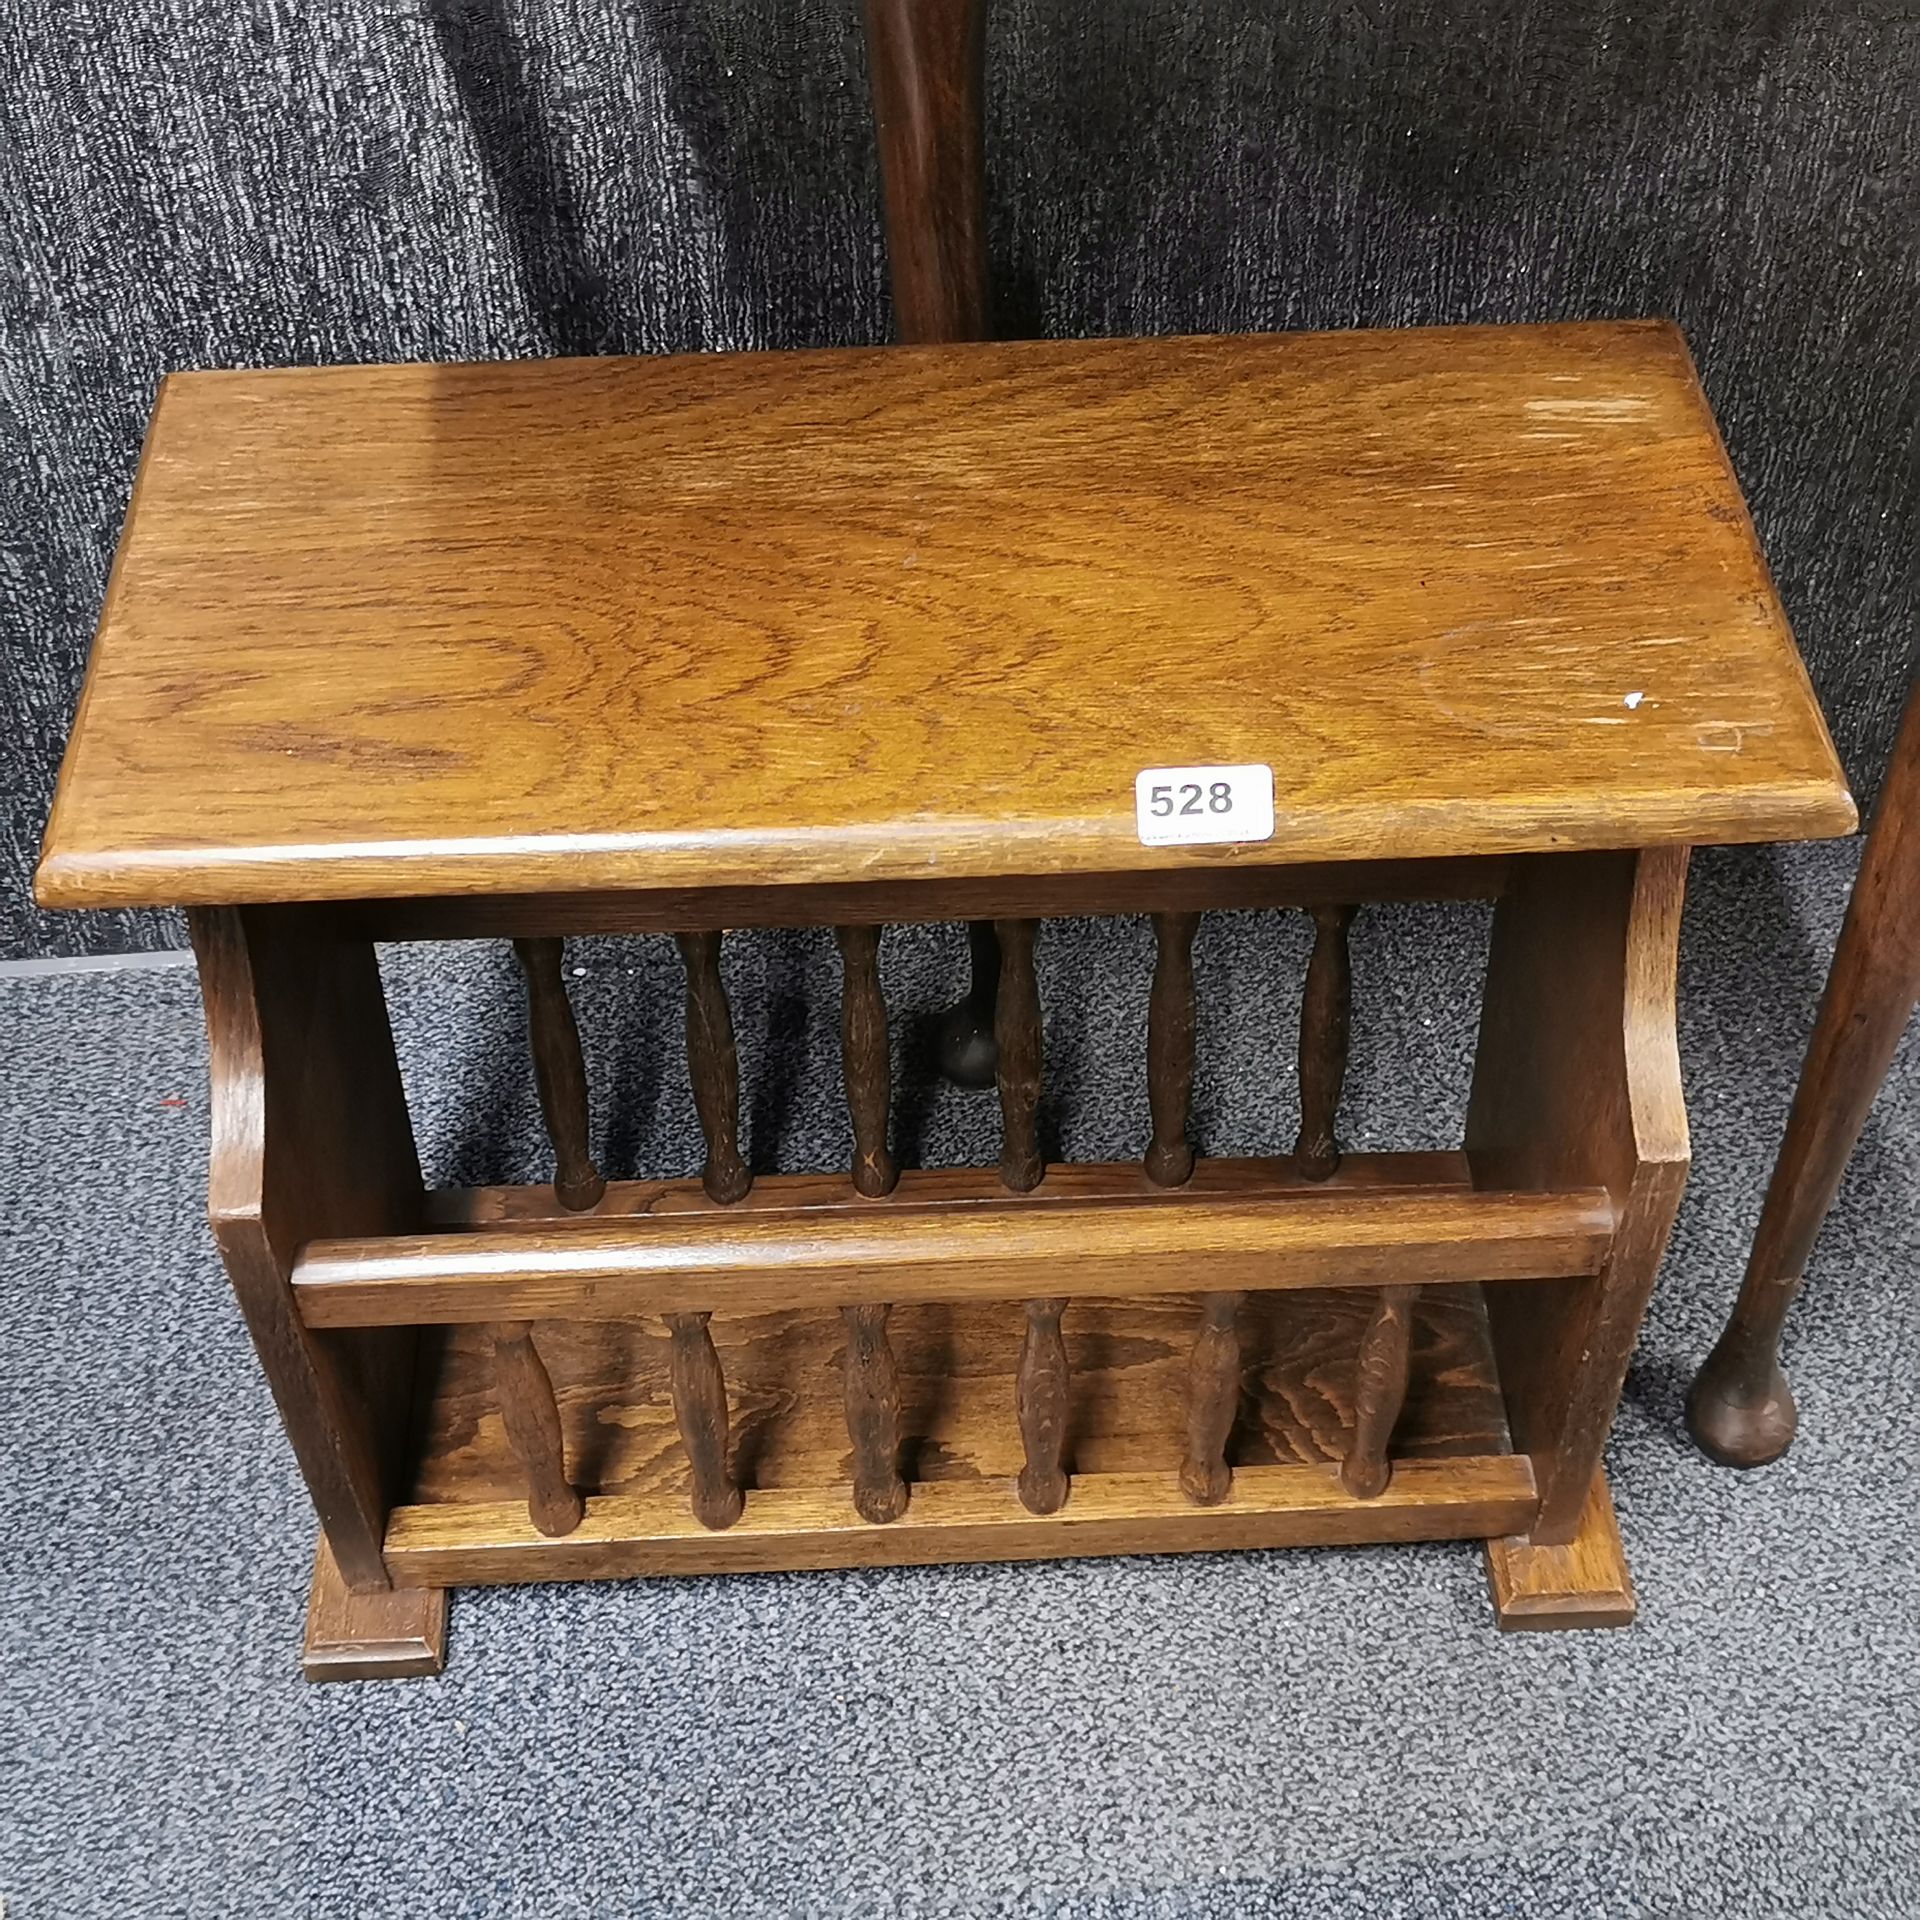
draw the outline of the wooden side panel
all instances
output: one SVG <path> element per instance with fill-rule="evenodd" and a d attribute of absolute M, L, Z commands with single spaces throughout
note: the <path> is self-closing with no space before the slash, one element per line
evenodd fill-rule
<path fill-rule="evenodd" d="M 357 1591 L 388 1585 L 380 1550 L 408 1408 L 414 1337 L 409 1328 L 323 1333 L 301 1325 L 290 1283 L 296 1249 L 318 1235 L 372 1235 L 418 1227 L 425 1200 L 375 958 L 367 942 L 330 940 L 316 917 L 263 909 L 195 911 L 190 917 L 210 1036 L 212 1135 L 209 1212 L 213 1231 L 343 1581 Z"/>
<path fill-rule="evenodd" d="M 1489 1284 L 1485 1294 L 1516 1446 L 1531 1454 L 1542 1498 L 1534 1542 L 1564 1545 L 1577 1530 L 1684 1184 L 1690 1155 L 1675 1032 L 1675 970 L 1686 861 L 1684 848 L 1542 857 L 1513 863 L 1511 887 L 1496 913 L 1466 1146 L 1478 1185 L 1507 1189 L 1554 1189 L 1569 1183 L 1603 1186 L 1613 1197 L 1618 1225 L 1600 1273 L 1531 1286 Z"/>

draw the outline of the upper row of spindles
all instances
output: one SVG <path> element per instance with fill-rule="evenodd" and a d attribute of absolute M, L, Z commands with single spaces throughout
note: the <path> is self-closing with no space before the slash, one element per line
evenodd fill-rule
<path fill-rule="evenodd" d="M 606 1187 L 588 1149 L 587 1087 L 578 1029 L 566 994 L 559 938 L 515 940 L 529 995 L 529 1024 L 540 1104 L 555 1154 L 555 1193 L 561 1205 L 577 1211 L 595 1206 Z M 1194 913 L 1154 914 L 1156 957 L 1149 1002 L 1147 1082 L 1152 1131 L 1143 1166 L 1154 1185 L 1177 1188 L 1191 1178 L 1195 1158 L 1189 1139 L 1196 1017 L 1191 951 L 1199 917 Z M 701 1183 L 710 1200 L 731 1205 L 749 1192 L 753 1177 L 740 1151 L 738 1063 L 717 931 L 676 935 L 686 975 L 686 1045 L 692 1091 L 706 1147 Z M 858 1193 L 876 1199 L 892 1191 L 898 1175 L 889 1144 L 891 1078 L 887 1011 L 878 969 L 879 927 L 837 927 L 843 979 L 841 1030 L 844 1087 L 854 1138 L 851 1178 Z M 1316 934 L 1303 993 L 1299 1048 L 1301 1123 L 1295 1147 L 1295 1171 L 1310 1179 L 1328 1179 L 1340 1163 L 1334 1126 L 1348 1054 L 1350 993 L 1348 938 L 1352 906 L 1315 908 Z M 1010 918 L 992 923 L 1001 958 L 994 1027 L 997 1087 L 1002 1119 L 1001 1181 L 1013 1193 L 1031 1192 L 1045 1176 L 1038 1126 L 1043 1053 L 1041 1009 L 1034 960 L 1036 921 Z"/>

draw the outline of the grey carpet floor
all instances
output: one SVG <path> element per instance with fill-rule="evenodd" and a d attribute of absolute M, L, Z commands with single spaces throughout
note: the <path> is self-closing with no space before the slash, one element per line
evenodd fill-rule
<path fill-rule="evenodd" d="M 1453 1545 L 502 1590 L 457 1597 L 450 1671 L 441 1681 L 310 1689 L 296 1668 L 313 1524 L 203 1226 L 205 1058 L 191 974 L 152 969 L 0 981 L 0 1390 L 0 1891 L 7 1915 L 793 1914 L 1867 1916 L 1920 1914 L 1920 1482 L 1912 1465 L 1920 1368 L 1920 1049 L 1906 1048 L 1854 1163 L 1789 1342 L 1804 1431 L 1786 1463 L 1745 1477 L 1707 1466 L 1683 1438 L 1680 1396 L 1734 1286 L 1851 872 L 1848 849 L 1710 854 L 1697 861 L 1683 953 L 1683 1055 L 1694 1117 L 1696 1170 L 1609 1454 L 1643 1618 L 1625 1633 L 1498 1637 L 1475 1549 Z M 1348 1136 L 1358 1145 L 1450 1145 L 1459 1127 L 1486 922 L 1477 908 L 1378 910 L 1361 924 Z M 538 1174 L 538 1132 L 509 960 L 480 946 L 389 954 L 388 975 L 425 1161 L 438 1180 Z M 1139 1150 L 1147 931 L 1061 923 L 1044 947 L 1054 1150 L 1078 1158 Z M 1293 1014 L 1305 945 L 1297 915 L 1209 922 L 1198 957 L 1206 1020 L 1198 1114 L 1206 1149 L 1262 1150 L 1290 1137 Z M 572 955 L 605 1152 L 616 1170 L 691 1168 L 695 1135 L 680 1064 L 674 964 L 662 941 L 585 943 Z M 756 1164 L 833 1164 L 846 1149 L 834 1084 L 832 955 L 812 935 L 741 942 L 730 958 Z M 992 1099 L 933 1088 L 912 1022 L 901 1023 L 902 1136 L 923 1163 L 991 1157 Z M 902 1014 L 939 1005 L 961 965 L 952 931 L 898 936 L 884 964 Z"/>

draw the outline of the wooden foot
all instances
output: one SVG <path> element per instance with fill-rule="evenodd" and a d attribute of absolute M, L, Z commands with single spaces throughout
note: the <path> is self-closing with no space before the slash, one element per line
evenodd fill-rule
<path fill-rule="evenodd" d="M 1502 1630 L 1614 1627 L 1632 1624 L 1637 1606 L 1605 1475 L 1595 1473 L 1574 1539 L 1564 1546 L 1536 1546 L 1517 1534 L 1486 1541 L 1486 1564 L 1497 1621 Z"/>
<path fill-rule="evenodd" d="M 345 1585 L 323 1534 L 318 1546 L 311 1586 L 302 1665 L 308 1681 L 363 1680 L 437 1675 L 444 1670 L 449 1599 L 447 1588 L 415 1588 L 356 1594 Z"/>

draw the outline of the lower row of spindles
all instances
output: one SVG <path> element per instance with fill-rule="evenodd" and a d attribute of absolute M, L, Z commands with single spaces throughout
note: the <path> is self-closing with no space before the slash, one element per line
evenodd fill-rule
<path fill-rule="evenodd" d="M 843 1381 L 854 1506 L 871 1523 L 888 1524 L 907 1512 L 911 1488 L 901 1472 L 901 1392 L 898 1367 L 887 1332 L 888 1305 L 853 1305 L 841 1309 L 846 1336 Z M 566 1476 L 562 1424 L 552 1384 L 526 1323 L 506 1323 L 493 1330 L 496 1387 L 507 1437 L 527 1477 L 529 1517 L 544 1535 L 570 1534 L 584 1517 L 584 1500 Z M 729 1419 L 724 1375 L 705 1312 L 668 1315 L 671 1390 L 676 1423 L 691 1468 L 693 1514 L 708 1529 L 726 1529 L 742 1516 L 745 1494 L 728 1468 Z M 1015 1485 L 1021 1504 L 1036 1515 L 1058 1513 L 1068 1502 L 1071 1482 L 1066 1463 L 1072 1377 L 1061 1326 L 1064 1298 L 1029 1300 L 1016 1378 L 1016 1413 L 1026 1458 Z M 1198 1505 L 1217 1506 L 1232 1493 L 1229 1441 L 1240 1409 L 1243 1375 L 1239 1322 L 1247 1295 L 1236 1291 L 1207 1295 L 1190 1360 L 1186 1448 L 1178 1474 L 1183 1492 Z M 1357 1499 L 1378 1498 L 1391 1481 L 1388 1447 L 1407 1392 L 1414 1287 L 1379 1289 L 1359 1348 L 1352 1438 L 1340 1471 L 1341 1484 Z"/>

